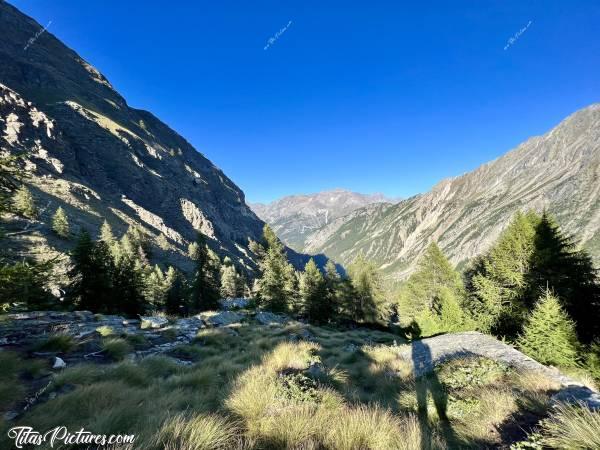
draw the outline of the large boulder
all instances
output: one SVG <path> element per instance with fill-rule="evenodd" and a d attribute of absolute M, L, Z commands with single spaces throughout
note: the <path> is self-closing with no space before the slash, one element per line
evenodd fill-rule
<path fill-rule="evenodd" d="M 207 326 L 219 327 L 220 326 L 225 326 L 240 322 L 240 321 L 246 316 L 240 313 L 231 311 L 224 311 L 220 312 L 208 312 L 199 314 L 197 317 L 199 317 L 205 322 Z"/>
<path fill-rule="evenodd" d="M 290 318 L 284 315 L 280 315 L 265 311 L 261 311 L 255 314 L 255 318 L 260 324 L 265 325 L 281 325 L 288 322 Z"/>

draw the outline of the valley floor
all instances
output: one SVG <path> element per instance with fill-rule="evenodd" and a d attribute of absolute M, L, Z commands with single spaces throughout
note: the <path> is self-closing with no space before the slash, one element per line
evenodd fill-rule
<path fill-rule="evenodd" d="M 23 424 L 43 433 L 59 425 L 75 432 L 82 427 L 97 434 L 136 434 L 134 448 L 207 449 L 325 448 L 336 449 L 508 448 L 525 437 L 549 413 L 552 395 L 561 389 L 561 379 L 548 370 L 531 370 L 535 366 L 508 364 L 481 356 L 476 350 L 484 340 L 496 349 L 510 348 L 492 338 L 476 333 L 440 336 L 410 343 L 393 334 L 367 329 L 342 330 L 328 327 L 316 327 L 266 313 L 242 311 L 208 313 L 192 318 L 175 320 L 140 331 L 140 322 L 86 313 L 50 313 L 0 317 L 0 374 L 1 448 L 10 448 L 14 444 L 7 439 L 7 429 Z M 66 365 L 65 369 L 51 369 L 57 355 Z M 525 360 L 533 361 L 511 348 Z"/>

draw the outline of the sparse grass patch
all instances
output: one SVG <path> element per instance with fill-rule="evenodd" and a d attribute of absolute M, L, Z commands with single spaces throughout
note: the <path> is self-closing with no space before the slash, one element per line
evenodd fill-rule
<path fill-rule="evenodd" d="M 22 397 L 24 390 L 24 385 L 18 380 L 19 373 L 23 366 L 23 364 L 16 353 L 5 351 L 1 351 L 0 356 L 0 411 L 4 411 L 6 409 L 15 401 Z"/>
<path fill-rule="evenodd" d="M 564 449 L 596 449 L 600 448 L 600 411 L 592 411 L 586 408 L 575 405 L 559 405 L 549 419 L 542 422 L 543 443 L 551 448 Z"/>
<path fill-rule="evenodd" d="M 236 424 L 231 422 L 224 418 L 216 415 L 198 415 L 194 417 L 187 417 L 183 414 L 179 414 L 174 417 L 167 420 L 161 427 L 153 441 L 153 447 L 169 450 L 228 450 L 234 448 L 239 439 L 240 433 Z"/>
<path fill-rule="evenodd" d="M 66 353 L 72 350 L 76 346 L 76 342 L 70 335 L 62 334 L 57 334 L 50 336 L 46 339 L 39 342 L 32 346 L 32 351 L 40 352 L 44 351 L 51 352 L 59 352 Z"/>
<path fill-rule="evenodd" d="M 131 345 L 125 340 L 121 338 L 105 338 L 102 343 L 102 349 L 108 357 L 116 361 L 124 359 L 127 354 L 131 353 L 132 349 Z"/>

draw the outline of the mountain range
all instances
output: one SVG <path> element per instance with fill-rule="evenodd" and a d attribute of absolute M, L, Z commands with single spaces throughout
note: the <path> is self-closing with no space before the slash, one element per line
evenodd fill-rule
<path fill-rule="evenodd" d="M 96 235 L 105 219 L 119 236 L 132 224 L 141 227 L 153 246 L 156 258 L 184 269 L 192 267 L 185 251 L 199 230 L 206 235 L 210 246 L 222 256 L 230 256 L 237 265 L 252 272 L 256 263 L 248 247 L 249 240 L 260 240 L 264 221 L 270 223 L 283 241 L 298 252 L 330 257 L 339 264 L 348 265 L 361 251 L 393 279 L 405 279 L 430 241 L 436 241 L 459 267 L 488 248 L 519 209 L 549 210 L 568 233 L 573 233 L 600 263 L 600 105 L 595 104 L 576 112 L 543 136 L 533 137 L 501 157 L 459 177 L 443 180 L 428 192 L 399 201 L 387 199 L 382 195 L 363 195 L 339 189 L 316 194 L 290 196 L 268 204 L 247 205 L 243 191 L 218 168 L 177 133 L 148 111 L 132 108 L 101 73 L 34 21 L 4 1 L 0 3 L 0 153 L 24 154 L 28 184 L 41 210 L 40 219 L 32 226 L 16 216 L 5 218 L 9 238 L 1 244 L 18 257 L 45 249 L 62 253 L 74 245 L 50 233 L 51 216 L 60 205 L 70 218 L 73 234 L 83 227 Z M 298 268 L 307 258 L 293 251 L 287 252 Z M 21 228 L 30 226 L 27 234 Z"/>
<path fill-rule="evenodd" d="M 594 104 L 573 114 L 542 136 L 532 137 L 503 156 L 461 176 L 442 180 L 427 193 L 414 196 L 392 205 L 385 203 L 366 206 L 332 221 L 309 236 L 302 250 L 309 253 L 323 253 L 343 265 L 347 265 L 361 252 L 376 263 L 390 278 L 403 279 L 414 269 L 419 257 L 431 241 L 436 241 L 456 265 L 462 266 L 469 260 L 488 249 L 518 210 L 549 210 L 567 233 L 574 234 L 579 243 L 591 253 L 596 262 L 600 264 L 600 104 Z"/>
<path fill-rule="evenodd" d="M 270 224 L 279 237 L 288 246 L 298 251 L 302 251 L 306 240 L 312 233 L 327 225 L 332 221 L 348 214 L 357 209 L 373 203 L 391 203 L 397 200 L 388 199 L 382 194 L 362 194 L 342 189 L 336 189 L 312 194 L 287 196 L 269 203 L 249 203 L 251 208 L 261 219 Z"/>

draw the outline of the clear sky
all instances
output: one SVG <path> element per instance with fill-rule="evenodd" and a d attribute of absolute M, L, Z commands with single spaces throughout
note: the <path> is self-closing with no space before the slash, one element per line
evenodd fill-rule
<path fill-rule="evenodd" d="M 442 178 L 459 175 L 501 155 L 532 135 L 542 134 L 576 110 L 600 100 L 600 2 L 572 0 L 426 1 L 245 1 L 11 0 L 12 4 L 34 18 L 62 40 L 102 72 L 133 107 L 149 110 L 185 137 L 245 191 L 249 201 L 268 201 L 287 194 L 314 192 L 339 187 L 367 193 L 377 192 L 404 197 L 426 191 Z M 266 50 L 270 38 L 288 26 Z"/>

